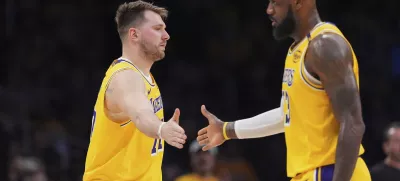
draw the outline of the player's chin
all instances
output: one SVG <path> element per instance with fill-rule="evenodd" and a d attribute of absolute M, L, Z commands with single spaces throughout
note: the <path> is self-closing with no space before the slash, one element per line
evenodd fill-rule
<path fill-rule="evenodd" d="M 159 52 L 159 53 L 156 59 L 155 60 L 156 62 L 161 60 L 165 57 L 165 53 L 163 52 Z"/>
<path fill-rule="evenodd" d="M 275 40 L 280 41 L 284 40 L 289 37 L 289 35 L 285 35 L 277 31 L 280 31 L 278 29 L 274 29 L 273 32 L 273 36 Z"/>

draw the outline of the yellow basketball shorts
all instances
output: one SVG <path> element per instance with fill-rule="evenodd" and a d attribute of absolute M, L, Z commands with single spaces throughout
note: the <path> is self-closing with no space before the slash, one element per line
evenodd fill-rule
<path fill-rule="evenodd" d="M 332 181 L 333 179 L 334 165 L 326 165 L 306 172 L 298 175 L 295 177 L 290 180 L 292 181 Z M 366 164 L 362 158 L 358 158 L 355 169 L 352 176 L 351 181 L 371 181 L 371 178 L 370 173 Z"/>

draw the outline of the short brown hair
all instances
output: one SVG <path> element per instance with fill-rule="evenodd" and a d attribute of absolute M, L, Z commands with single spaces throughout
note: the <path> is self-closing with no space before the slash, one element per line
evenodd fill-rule
<path fill-rule="evenodd" d="M 137 26 L 143 21 L 144 17 L 144 12 L 147 10 L 152 11 L 160 15 L 163 20 L 165 20 L 168 16 L 168 10 L 165 8 L 156 6 L 150 3 L 142 1 L 142 0 L 126 3 L 121 4 L 116 12 L 115 20 L 117 25 L 118 32 L 121 38 L 126 32 L 127 34 L 128 29 L 133 26 Z"/>

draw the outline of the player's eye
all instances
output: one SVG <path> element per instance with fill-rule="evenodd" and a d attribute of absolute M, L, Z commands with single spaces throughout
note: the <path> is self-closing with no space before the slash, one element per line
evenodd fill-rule
<path fill-rule="evenodd" d="M 163 29 L 164 27 L 161 25 L 157 25 L 152 27 L 154 28 L 152 29 L 159 31 Z"/>

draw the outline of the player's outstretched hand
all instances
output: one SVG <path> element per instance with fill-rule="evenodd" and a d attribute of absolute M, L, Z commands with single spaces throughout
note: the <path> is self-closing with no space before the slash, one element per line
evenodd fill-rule
<path fill-rule="evenodd" d="M 209 125 L 206 127 L 200 130 L 198 133 L 197 141 L 198 141 L 200 145 L 204 145 L 205 146 L 201 149 L 204 151 L 208 150 L 212 148 L 220 145 L 225 142 L 225 140 L 223 134 L 223 126 L 224 122 L 223 122 L 207 110 L 205 106 L 203 104 L 201 107 L 201 111 L 203 115 L 204 116 L 208 119 Z"/>
<path fill-rule="evenodd" d="M 171 119 L 167 122 L 163 126 L 161 130 L 161 137 L 170 145 L 180 149 L 183 148 L 183 144 L 185 143 L 187 137 L 183 128 L 179 126 L 179 119 L 180 113 L 179 109 L 175 109 L 175 111 Z"/>

